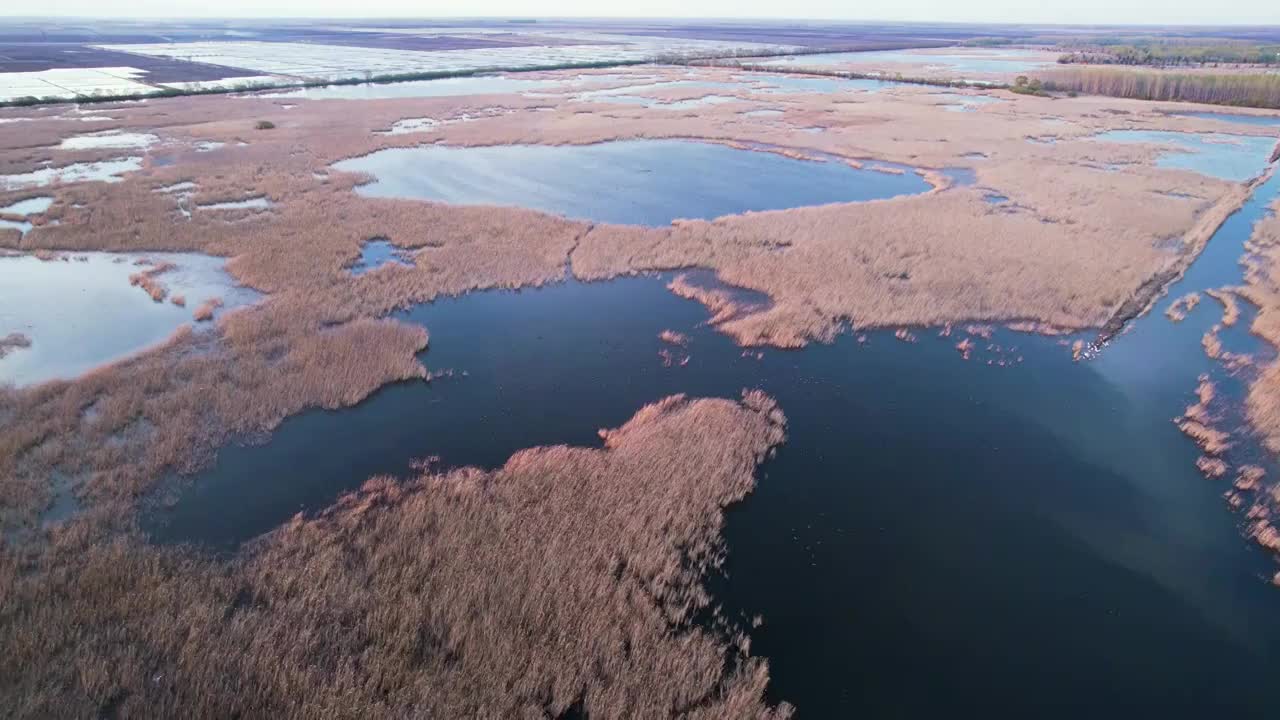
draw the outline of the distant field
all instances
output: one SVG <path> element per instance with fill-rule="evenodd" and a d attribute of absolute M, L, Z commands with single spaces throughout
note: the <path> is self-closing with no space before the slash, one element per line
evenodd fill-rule
<path fill-rule="evenodd" d="M 156 57 L 149 58 L 131 54 L 98 48 L 78 43 L 54 43 L 0 42 L 0 73 L 28 73 L 56 69 L 119 67 L 132 67 L 146 72 L 148 81 L 159 83 L 189 81 L 202 81 L 249 75 L 250 72 L 228 67 L 216 67 L 183 59 Z"/>

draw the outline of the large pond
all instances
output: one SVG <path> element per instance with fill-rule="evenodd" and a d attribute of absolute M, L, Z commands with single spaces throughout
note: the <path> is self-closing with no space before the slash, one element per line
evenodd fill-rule
<path fill-rule="evenodd" d="M 579 146 L 547 146 L 527 145 L 462 148 L 442 146 L 390 149 L 335 164 L 335 169 L 373 174 L 377 180 L 358 189 L 369 196 L 415 198 L 467 204 L 513 205 L 602 222 L 664 226 L 679 218 L 711 218 L 750 211 L 771 210 L 839 202 L 861 201 L 925 192 L 931 187 L 923 178 L 910 171 L 894 174 L 854 168 L 839 160 L 803 161 L 768 152 L 743 150 L 717 144 L 674 140 L 639 140 Z"/>
<path fill-rule="evenodd" d="M 640 406 L 671 393 L 733 397 L 744 387 L 760 387 L 779 399 L 789 418 L 789 441 L 763 469 L 758 491 L 728 512 L 728 575 L 712 579 L 712 591 L 734 617 L 762 614 L 751 648 L 771 661 L 771 698 L 793 702 L 803 717 L 938 717 L 990 710 L 1033 717 L 1092 717 L 1132 712 L 1180 717 L 1268 716 L 1274 712 L 1274 685 L 1280 666 L 1280 594 L 1266 583 L 1275 565 L 1243 539 L 1221 496 L 1225 483 L 1206 481 L 1194 467 L 1198 451 L 1171 422 L 1191 402 L 1199 374 L 1212 375 L 1221 395 L 1239 399 L 1241 384 L 1202 354 L 1199 338 L 1221 315 L 1209 299 L 1175 325 L 1161 311 L 1182 292 L 1239 283 L 1242 243 L 1280 189 L 1274 178 L 1216 234 L 1205 252 L 1159 306 L 1091 358 L 1080 362 L 1056 339 L 997 331 L 965 361 L 955 347 L 958 337 L 917 328 L 918 342 L 902 342 L 886 331 L 805 349 L 747 354 L 704 324 L 706 310 L 667 292 L 660 276 L 590 284 L 567 282 L 537 290 L 480 292 L 413 308 L 398 317 L 430 328 L 432 345 L 422 358 L 433 370 L 455 369 L 453 377 L 391 385 L 351 410 L 307 412 L 284 421 L 266 445 L 225 448 L 167 512 L 148 521 L 157 541 L 194 541 L 227 550 L 302 511 L 320 509 L 373 474 L 408 475 L 412 459 L 438 454 L 445 465 L 499 466 L 516 449 L 553 442 L 598 446 L 596 428 L 620 425 Z M 689 334 L 688 364 L 663 365 L 658 333 L 668 328 Z M 1259 351 L 1246 317 L 1222 336 L 1232 351 Z M 1244 442 L 1228 455 L 1233 462 L 1257 459 Z"/>
<path fill-rule="evenodd" d="M 1238 124 L 1280 128 L 1280 116 L 1257 115 L 1210 111 L 1190 111 L 1190 112 L 1173 113 L 1180 116 L 1223 121 Z"/>
<path fill-rule="evenodd" d="M 183 324 L 194 323 L 194 309 L 215 298 L 223 304 L 218 312 L 258 300 L 258 294 L 235 283 L 224 269 L 225 259 L 189 253 L 158 253 L 136 254 L 76 252 L 44 260 L 31 255 L 0 257 L 0 338 L 14 332 L 26 336 L 31 344 L 0 357 L 0 384 L 23 385 L 78 376 L 88 370 L 133 354 L 166 339 Z M 131 276 L 164 265 L 173 264 L 154 278 L 169 291 L 160 303 L 130 281 Z M 172 300 L 179 295 L 184 300 L 181 307 Z"/>
<path fill-rule="evenodd" d="M 418 97 L 442 97 L 493 94 L 514 94 L 547 89 L 562 86 L 562 81 L 540 79 L 536 80 L 495 75 L 477 75 L 468 77 L 448 78 L 432 80 L 316 86 L 285 91 L 259 94 L 255 97 L 285 98 L 362 100 Z"/>
<path fill-rule="evenodd" d="M 965 52 L 875 51 L 827 53 L 789 56 L 766 61 L 762 64 L 780 67 L 818 67 L 823 66 L 879 64 L 898 65 L 902 64 L 921 65 L 953 72 L 974 74 L 1024 72 L 1042 68 L 1050 64 L 1043 60 L 1043 54 L 1035 51 L 1012 49 L 989 50 L 984 49 Z"/>
<path fill-rule="evenodd" d="M 1266 166 L 1267 160 L 1276 145 L 1276 138 L 1272 137 L 1213 133 L 1193 133 L 1170 131 L 1129 130 L 1112 130 L 1095 135 L 1094 139 L 1106 142 L 1159 145 L 1166 147 L 1157 160 L 1157 166 L 1188 170 L 1230 181 L 1245 181 L 1261 173 Z"/>

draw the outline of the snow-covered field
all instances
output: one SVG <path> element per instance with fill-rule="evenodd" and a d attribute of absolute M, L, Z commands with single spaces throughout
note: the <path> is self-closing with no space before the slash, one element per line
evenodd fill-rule
<path fill-rule="evenodd" d="M 132 67 L 106 67 L 102 68 L 60 68 L 34 72 L 0 73 L 0 102 L 24 97 L 69 99 L 97 95 L 122 95 L 153 92 L 156 88 L 138 81 L 146 72 Z"/>
<path fill-rule="evenodd" d="M 172 59 L 255 72 L 256 76 L 185 82 L 147 82 L 147 71 L 129 67 L 62 69 L 23 73 L 0 73 L 0 103 L 26 97 L 72 99 L 77 97 L 155 93 L 163 91 L 282 86 L 308 81 L 358 80 L 374 76 L 547 68 L 573 64 L 654 61 L 668 58 L 766 54 L 795 51 L 795 46 L 583 32 L 565 33 L 550 32 L 537 34 L 547 45 L 519 46 L 427 51 L 283 42 L 241 41 L 211 41 L 176 43 L 99 45 L 94 47 L 141 56 Z"/>
<path fill-rule="evenodd" d="M 577 33 L 555 38 L 588 44 L 425 51 L 291 43 L 244 41 L 100 46 L 105 49 L 158 57 L 181 59 L 248 70 L 285 78 L 312 80 L 358 79 L 372 75 L 448 72 L 494 69 L 532 69 L 566 64 L 655 60 L 676 56 L 727 55 L 789 51 L 791 46 L 585 33 Z"/>

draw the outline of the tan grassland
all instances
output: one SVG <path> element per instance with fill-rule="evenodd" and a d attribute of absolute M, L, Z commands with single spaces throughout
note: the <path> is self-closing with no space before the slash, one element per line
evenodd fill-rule
<path fill-rule="evenodd" d="M 707 629 L 694 620 L 710 603 L 701 578 L 723 558 L 722 509 L 752 491 L 755 466 L 783 439 L 785 418 L 769 397 L 751 391 L 740 402 L 672 397 L 642 409 L 623 427 L 605 432 L 603 449 L 551 447 L 521 451 L 495 472 L 466 469 L 401 482 L 377 477 L 315 518 L 297 518 L 228 559 L 148 545 L 132 534 L 103 542 L 78 521 L 60 530 L 39 558 L 0 561 L 0 690 L 10 715 L 21 717 L 430 717 L 555 718 L 572 708 L 592 718 L 784 718 L 792 710 L 764 704 L 767 664 L 749 654 L 749 641 L 723 624 Z"/>

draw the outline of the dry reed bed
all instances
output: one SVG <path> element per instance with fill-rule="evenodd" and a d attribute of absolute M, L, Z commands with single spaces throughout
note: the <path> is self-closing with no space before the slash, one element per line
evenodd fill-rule
<path fill-rule="evenodd" d="M 1181 297 L 1176 299 L 1168 307 L 1165 312 L 1166 316 L 1171 320 L 1175 322 L 1179 322 L 1185 319 L 1188 314 L 1198 305 L 1201 300 L 1200 294 L 1196 292 L 1191 292 Z"/>
<path fill-rule="evenodd" d="M 60 530 L 38 558 L 0 552 L 0 689 L 9 713 L 19 717 L 560 717 L 571 709 L 594 718 L 774 718 L 790 716 L 791 708 L 766 706 L 767 664 L 749 654 L 748 640 L 721 621 L 708 628 L 694 620 L 711 603 L 701 580 L 723 557 L 723 508 L 751 492 L 755 467 L 783 439 L 785 418 L 769 397 L 750 391 L 740 402 L 672 397 L 642 409 L 621 428 L 602 432 L 603 449 L 552 447 L 521 451 L 497 471 L 461 470 L 401 482 L 376 477 L 315 518 L 297 518 L 225 561 L 186 550 L 158 548 L 129 535 L 105 542 L 82 520 Z"/>

